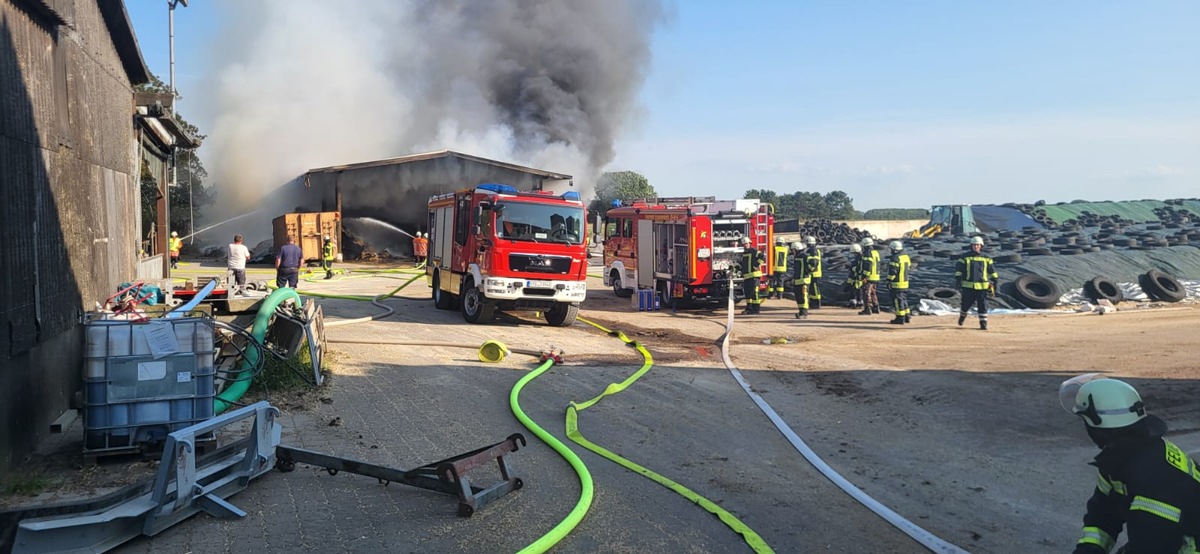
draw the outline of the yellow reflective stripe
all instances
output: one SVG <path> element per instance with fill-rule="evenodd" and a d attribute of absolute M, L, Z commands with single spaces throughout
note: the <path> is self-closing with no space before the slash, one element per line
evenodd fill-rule
<path fill-rule="evenodd" d="M 1115 540 L 1103 530 L 1097 527 L 1084 527 L 1082 536 L 1077 544 L 1091 544 L 1099 546 L 1107 553 L 1115 546 Z"/>
<path fill-rule="evenodd" d="M 1175 506 L 1159 501 L 1141 496 L 1135 496 L 1129 507 L 1131 511 L 1136 510 L 1145 511 L 1159 516 L 1175 523 L 1179 523 L 1181 515 L 1181 510 Z"/>
<path fill-rule="evenodd" d="M 1196 539 L 1191 536 L 1184 536 L 1184 543 L 1179 550 L 1179 554 L 1197 554 L 1197 546 Z"/>
<path fill-rule="evenodd" d="M 1179 447 L 1169 441 L 1164 440 L 1166 448 L 1165 451 L 1166 461 L 1173 466 L 1185 473 L 1190 473 L 1190 469 L 1189 465 L 1190 459 Z"/>
<path fill-rule="evenodd" d="M 1102 494 L 1108 495 L 1112 490 L 1112 486 L 1106 478 L 1103 475 L 1098 473 L 1097 488 Z"/>

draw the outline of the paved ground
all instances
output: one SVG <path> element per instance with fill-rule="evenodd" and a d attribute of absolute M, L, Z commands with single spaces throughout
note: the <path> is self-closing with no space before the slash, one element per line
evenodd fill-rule
<path fill-rule="evenodd" d="M 738 318 L 732 356 L 752 386 L 818 454 L 857 486 L 927 530 L 971 552 L 1046 552 L 1070 550 L 1094 476 L 1085 465 L 1094 452 L 1077 421 L 1057 407 L 1056 387 L 1066 375 L 1102 369 L 1133 379 L 1155 411 L 1173 423 L 1172 439 L 1191 452 L 1200 449 L 1200 405 L 1189 400 L 1199 393 L 1194 362 L 1197 309 L 1126 312 L 1108 316 L 997 317 L 990 333 L 958 328 L 944 318 L 923 317 L 902 330 L 837 307 L 824 309 L 807 322 L 796 322 L 786 301 L 771 301 L 758 319 Z M 579 494 L 579 482 L 563 459 L 521 427 L 509 409 L 509 390 L 534 364 L 518 355 L 493 365 L 478 363 L 472 350 L 431 347 L 337 344 L 337 368 L 326 389 L 301 398 L 282 398 L 286 443 L 398 467 L 415 466 L 500 440 L 512 432 L 525 432 L 530 444 L 512 457 L 527 486 L 468 518 L 457 518 L 450 497 L 344 474 L 332 477 L 313 468 L 270 474 L 231 499 L 251 516 L 234 522 L 198 516 L 154 538 L 133 540 L 118 552 L 232 552 L 236 551 L 405 552 L 517 551 L 549 530 L 570 511 Z M 594 279 L 584 315 L 630 334 L 653 351 L 657 366 L 635 385 L 580 414 L 580 428 L 587 438 L 693 489 L 738 516 L 778 552 L 922 552 L 927 551 L 836 489 L 797 454 L 726 371 L 712 342 L 723 331 L 723 313 L 716 311 L 636 313 Z M 562 347 L 569 360 L 530 383 L 519 397 L 526 414 L 578 452 L 595 479 L 596 499 L 581 525 L 555 549 L 562 552 L 749 552 L 741 538 L 691 502 L 564 439 L 563 410 L 569 401 L 588 399 L 636 370 L 642 361 L 633 350 L 585 325 L 554 329 L 532 319 L 502 319 L 489 326 L 466 325 L 457 313 L 435 311 L 420 280 L 405 300 L 388 300 L 399 312 L 386 320 L 330 329 L 330 338 L 479 343 L 490 337 L 523 348 Z M 393 289 L 397 281 L 371 278 L 312 284 L 313 290 L 377 292 Z M 356 318 L 378 310 L 365 302 L 325 301 L 329 318 Z M 785 336 L 791 344 L 762 345 Z"/>

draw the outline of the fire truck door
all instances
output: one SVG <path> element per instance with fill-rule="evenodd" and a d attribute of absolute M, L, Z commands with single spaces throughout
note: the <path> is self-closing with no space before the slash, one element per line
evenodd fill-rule
<path fill-rule="evenodd" d="M 654 267 L 655 257 L 653 253 L 655 252 L 653 222 L 649 220 L 639 219 L 637 223 L 637 276 L 639 288 L 654 288 Z"/>

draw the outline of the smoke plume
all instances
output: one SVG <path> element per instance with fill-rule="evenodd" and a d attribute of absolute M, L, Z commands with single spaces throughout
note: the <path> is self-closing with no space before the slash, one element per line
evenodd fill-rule
<path fill-rule="evenodd" d="M 629 118 L 649 65 L 651 36 L 663 17 L 660 0 L 358 0 L 337 3 L 326 0 L 248 0 L 223 4 L 227 16 L 226 35 L 215 46 L 210 82 L 213 89 L 202 95 L 215 117 L 208 144 L 208 160 L 229 211 L 261 206 L 262 195 L 308 169 L 449 148 L 481 156 L 572 174 L 586 191 L 603 168 L 614 158 L 614 141 Z"/>

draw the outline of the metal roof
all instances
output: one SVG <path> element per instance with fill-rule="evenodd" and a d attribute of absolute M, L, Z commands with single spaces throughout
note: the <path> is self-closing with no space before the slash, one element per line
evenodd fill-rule
<path fill-rule="evenodd" d="M 565 180 L 573 179 L 571 175 L 564 174 L 512 164 L 471 155 L 451 150 L 441 150 L 432 152 L 422 153 L 379 160 L 311 169 L 306 173 L 336 173 L 344 171 L 366 168 L 380 167 L 450 157 L 459 158 L 468 161 L 539 176 L 545 179 Z"/>

